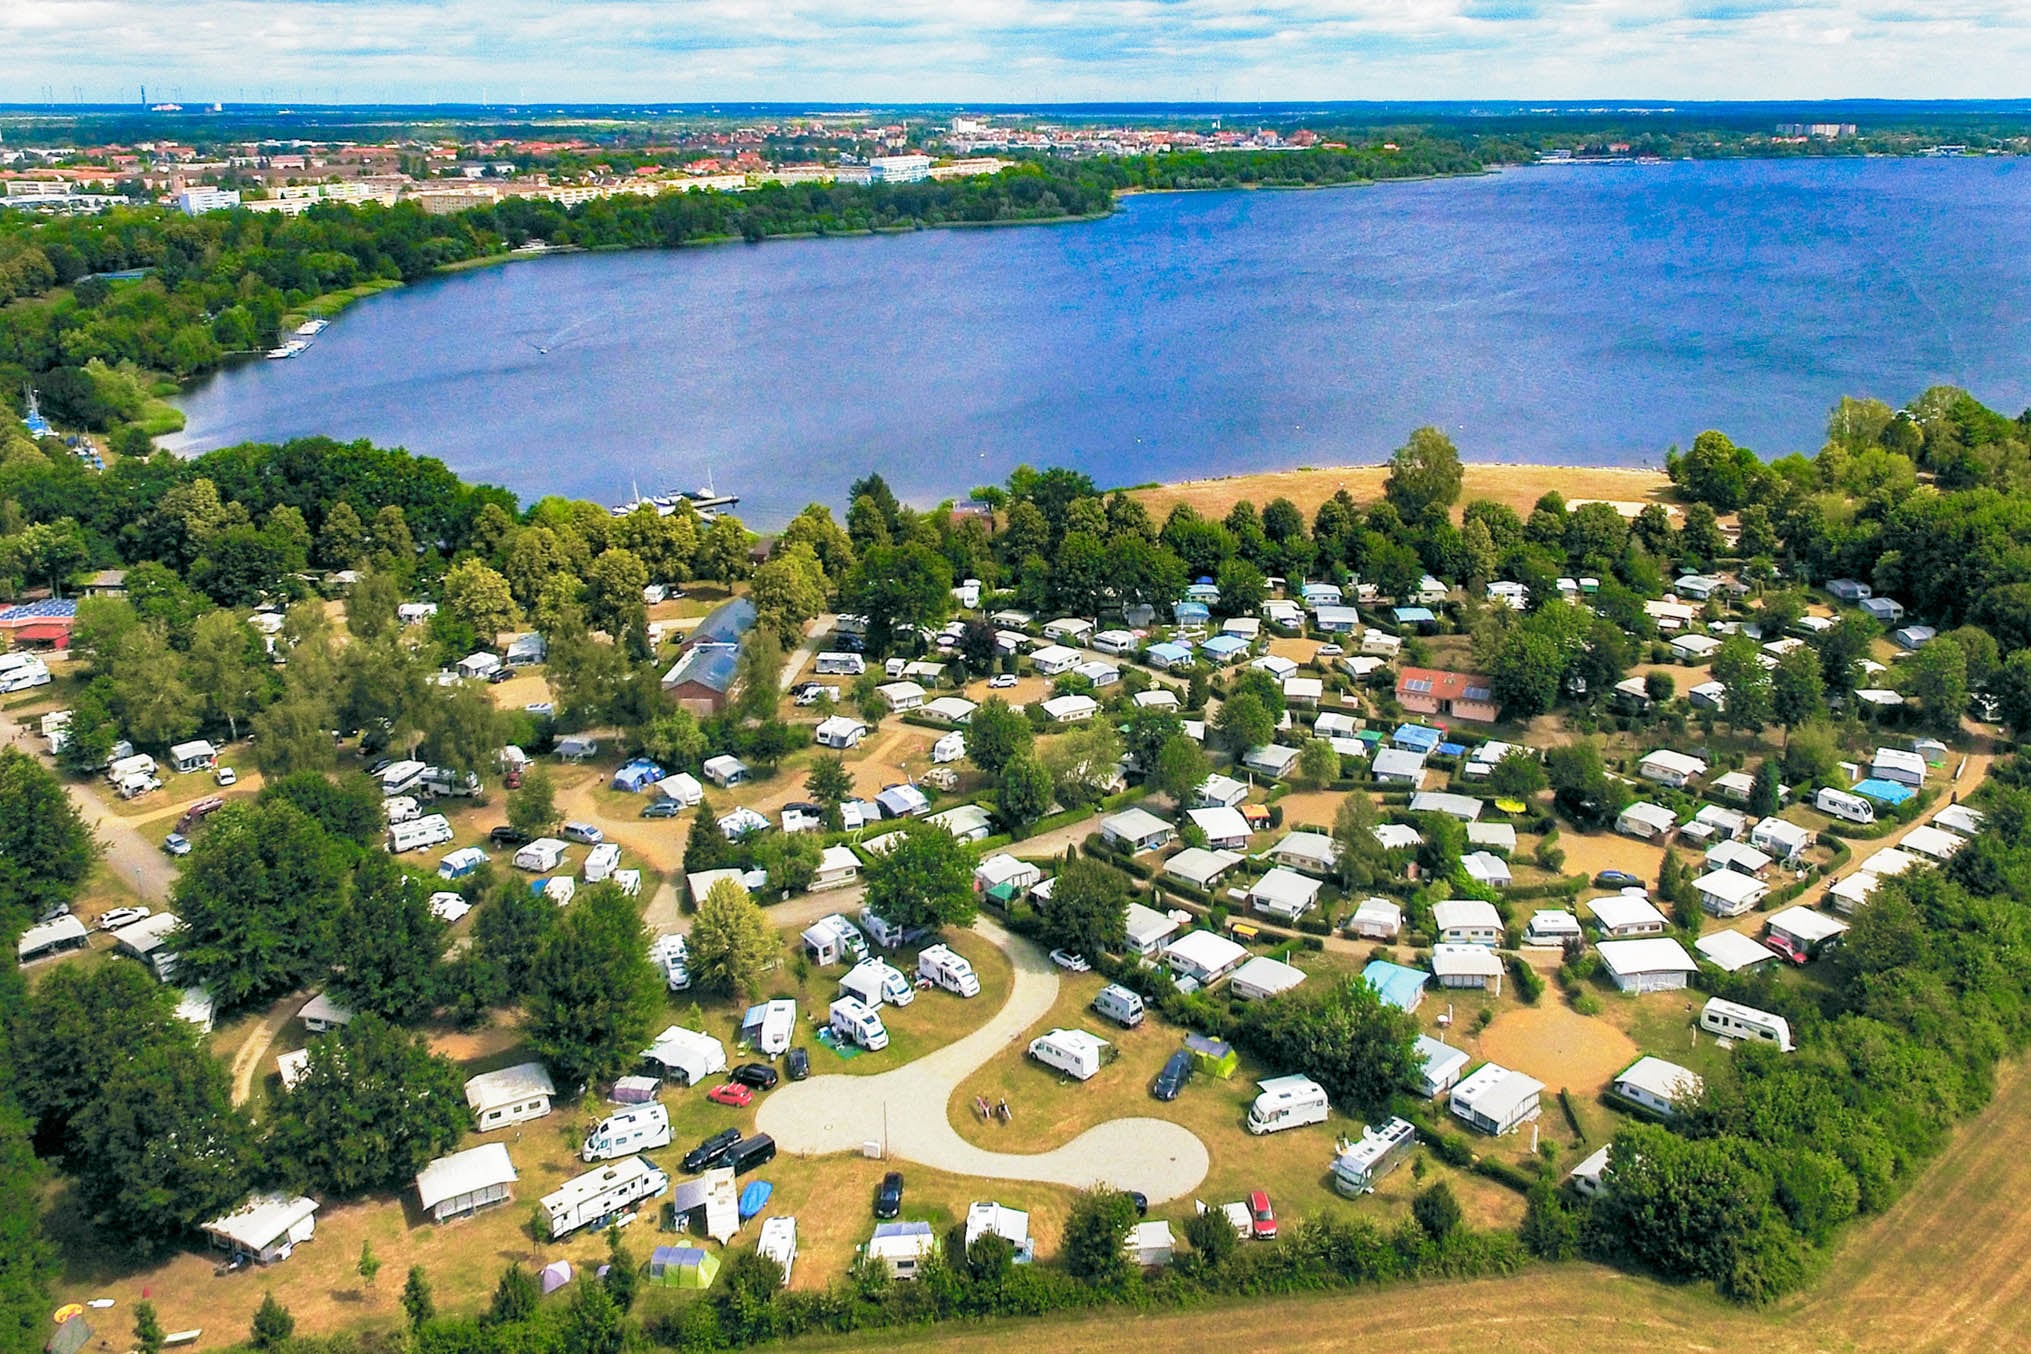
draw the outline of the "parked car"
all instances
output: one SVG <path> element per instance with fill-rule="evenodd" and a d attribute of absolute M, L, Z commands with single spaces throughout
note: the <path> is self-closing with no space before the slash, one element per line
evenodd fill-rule
<path fill-rule="evenodd" d="M 236 784 L 237 778 L 236 771 L 231 766 L 220 766 L 215 769 L 214 774 L 215 783 L 219 786 L 224 787 Z"/>
<path fill-rule="evenodd" d="M 735 1082 L 730 1082 L 715 1087 L 707 1093 L 707 1099 L 720 1104 L 736 1108 L 747 1108 L 754 1100 L 754 1091 L 748 1086 Z"/>
<path fill-rule="evenodd" d="M 1127 1192 L 1128 1196 L 1135 1207 L 1135 1211 L 1139 1217 L 1147 1217 L 1148 1199 L 1146 1194 L 1141 1191 L 1132 1190 Z"/>
<path fill-rule="evenodd" d="M 1247 1205 L 1250 1218 L 1251 1236 L 1256 1239 L 1271 1240 L 1277 1236 L 1277 1221 L 1267 1191 L 1257 1190 L 1250 1193 Z"/>
<path fill-rule="evenodd" d="M 1092 965 L 1081 956 L 1061 948 L 1049 952 L 1051 961 L 1061 967 L 1073 972 L 1089 972 Z"/>
<path fill-rule="evenodd" d="M 499 684 L 510 680 L 514 674 L 511 668 L 505 666 L 495 669 L 488 674 L 487 678 L 488 684 Z"/>
<path fill-rule="evenodd" d="M 1600 872 L 1595 879 L 1595 886 L 1605 888 L 1641 887 L 1643 883 L 1642 879 L 1626 871 L 1610 869 Z"/>
<path fill-rule="evenodd" d="M 1189 1051 L 1181 1049 L 1171 1054 L 1152 1084 L 1151 1094 L 1160 1101 L 1174 1101 L 1191 1078 L 1193 1067 L 1193 1057 Z"/>
<path fill-rule="evenodd" d="M 99 931 L 111 931 L 143 919 L 150 915 L 150 909 L 145 906 L 127 906 L 112 909 L 101 915 L 96 922 Z"/>
<path fill-rule="evenodd" d="M 603 841 L 603 832 L 597 826 L 583 822 L 566 822 L 562 827 L 559 834 L 564 840 L 589 845 L 597 845 Z"/>
<path fill-rule="evenodd" d="M 808 1051 L 801 1047 L 795 1047 L 788 1050 L 785 1059 L 785 1070 L 791 1081 L 801 1081 L 809 1076 L 809 1058 Z"/>
<path fill-rule="evenodd" d="M 717 1164 L 730 1148 L 740 1140 L 741 1134 L 737 1128 L 727 1128 L 707 1137 L 682 1158 L 682 1169 L 689 1174 L 701 1172 Z"/>
<path fill-rule="evenodd" d="M 176 857 L 182 857 L 190 854 L 192 847 L 188 838 L 182 834 L 173 832 L 166 837 L 161 848 L 169 854 Z"/>
<path fill-rule="evenodd" d="M 736 1067 L 729 1075 L 735 1081 L 752 1088 L 765 1091 L 772 1089 L 778 1084 L 779 1076 L 774 1068 L 765 1063 L 751 1062 Z"/>
<path fill-rule="evenodd" d="M 988 685 L 991 689 L 1005 689 L 1012 688 L 1017 685 L 1018 679 L 1014 674 L 1003 673 L 990 678 Z"/>
<path fill-rule="evenodd" d="M 902 1204 L 904 1192 L 904 1176 L 899 1172 L 889 1172 L 883 1178 L 877 1190 L 874 1206 L 874 1215 L 877 1219 L 890 1220 L 898 1217 Z"/>
<path fill-rule="evenodd" d="M 1344 652 L 1343 647 L 1336 643 L 1326 643 L 1318 646 L 1314 652 L 1314 657 L 1334 657 L 1341 656 Z"/>
<path fill-rule="evenodd" d="M 678 817 L 683 807 L 675 800 L 667 798 L 659 798 L 645 805 L 641 811 L 640 816 L 645 819 L 665 819 Z"/>
<path fill-rule="evenodd" d="M 498 825 L 489 832 L 489 841 L 498 846 L 516 846 L 527 844 L 531 839 L 528 835 L 509 825 Z"/>
<path fill-rule="evenodd" d="M 524 772 L 524 766 L 518 763 L 510 766 L 504 772 L 503 781 L 504 787 L 511 790 L 520 788 L 523 782 Z"/>
<path fill-rule="evenodd" d="M 553 702 L 536 702 L 524 705 L 525 712 L 540 718 L 553 718 L 556 710 Z"/>
<path fill-rule="evenodd" d="M 368 775 L 378 779 L 382 772 L 394 764 L 394 758 L 382 758 L 372 762 L 368 768 Z"/>

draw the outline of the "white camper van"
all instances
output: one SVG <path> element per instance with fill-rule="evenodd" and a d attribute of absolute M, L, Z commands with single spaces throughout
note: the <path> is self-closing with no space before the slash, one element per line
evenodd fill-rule
<path fill-rule="evenodd" d="M 601 882 L 610 878 L 618 867 L 621 853 L 618 845 L 611 843 L 601 843 L 590 850 L 583 865 L 583 878 L 587 884 Z"/>
<path fill-rule="evenodd" d="M 1868 801 L 1854 794 L 1826 786 L 1818 791 L 1814 800 L 1815 807 L 1831 816 L 1861 825 L 1869 825 L 1875 822 L 1874 808 Z"/>
<path fill-rule="evenodd" d="M 1264 1134 L 1322 1122 L 1328 1117 L 1329 1103 L 1326 1090 L 1308 1077 L 1293 1075 L 1264 1079 L 1257 1084 L 1262 1088 L 1247 1116 L 1247 1128 L 1251 1133 Z"/>
<path fill-rule="evenodd" d="M 865 672 L 865 662 L 862 655 L 848 652 L 822 652 L 817 655 L 814 664 L 814 670 L 819 675 L 843 675 L 858 676 Z"/>
<path fill-rule="evenodd" d="M 918 978 L 967 999 L 980 993 L 979 981 L 969 961 L 944 945 L 933 945 L 921 951 L 918 958 Z"/>
<path fill-rule="evenodd" d="M 394 796 L 384 800 L 384 813 L 389 824 L 397 824 L 409 822 L 421 816 L 422 810 L 418 800 L 410 796 Z"/>
<path fill-rule="evenodd" d="M 652 1101 L 604 1118 L 589 1134 L 581 1149 L 581 1158 L 588 1162 L 599 1162 L 667 1146 L 672 1141 L 667 1111 L 663 1105 Z"/>
<path fill-rule="evenodd" d="M 523 846 L 513 858 L 514 865 L 519 869 L 536 873 L 546 873 L 557 868 L 563 859 L 567 849 L 565 842 L 552 838 L 540 838 Z"/>
<path fill-rule="evenodd" d="M 1716 997 L 1709 1000 L 1702 1009 L 1699 1024 L 1702 1029 L 1717 1036 L 1739 1041 L 1755 1040 L 1772 1044 L 1783 1052 L 1791 1052 L 1794 1048 L 1788 1020 L 1772 1013 Z"/>
<path fill-rule="evenodd" d="M 431 814 L 406 822 L 391 825 L 388 834 L 388 850 L 394 854 L 439 845 L 453 840 L 455 834 L 447 819 L 442 814 Z"/>
<path fill-rule="evenodd" d="M 1392 1118 L 1379 1127 L 1367 1127 L 1359 1141 L 1346 1144 L 1334 1161 L 1331 1169 L 1335 1190 L 1348 1198 L 1373 1192 L 1376 1183 L 1408 1158 L 1415 1146 L 1416 1136 L 1414 1126 L 1400 1118 Z"/>
<path fill-rule="evenodd" d="M 1110 1045 L 1089 1032 L 1077 1029 L 1055 1029 L 1033 1040 L 1028 1047 L 1029 1055 L 1044 1064 L 1082 1081 L 1089 1079 L 1098 1072 L 1106 1059 Z"/>
<path fill-rule="evenodd" d="M 740 1033 L 756 1051 L 769 1058 L 777 1057 L 788 1049 L 794 1036 L 796 1025 L 796 1002 L 790 999 L 778 998 L 749 1008 L 743 1020 Z"/>
<path fill-rule="evenodd" d="M 402 760 L 391 764 L 380 772 L 379 782 L 384 798 L 407 794 L 422 785 L 425 773 L 428 769 L 423 762 L 412 760 Z"/>
<path fill-rule="evenodd" d="M 1145 1006 L 1139 994 L 1117 984 L 1110 984 L 1100 990 L 1091 1005 L 1093 1010 L 1126 1028 L 1133 1028 L 1141 1024 L 1145 1017 Z"/>
<path fill-rule="evenodd" d="M 860 1048 L 869 1051 L 878 1051 L 888 1046 L 888 1033 L 876 1012 L 854 997 L 841 997 L 831 1004 L 829 1015 L 830 1027 L 836 1035 L 849 1039 Z"/>
<path fill-rule="evenodd" d="M 840 988 L 843 993 L 855 997 L 872 1009 L 885 1003 L 899 1007 L 908 1005 L 915 999 L 914 987 L 903 973 L 882 959 L 870 958 L 856 965 L 841 979 Z"/>
<path fill-rule="evenodd" d="M 657 1197 L 669 1187 L 669 1176 L 639 1156 L 630 1156 L 567 1181 L 556 1191 L 541 1200 L 553 1242 L 579 1229 L 604 1223 L 643 1201 Z"/>

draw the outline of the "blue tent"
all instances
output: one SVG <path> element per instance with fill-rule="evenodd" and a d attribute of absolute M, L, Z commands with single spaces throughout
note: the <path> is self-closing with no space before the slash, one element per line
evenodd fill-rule
<path fill-rule="evenodd" d="M 744 1187 L 739 1197 L 738 1210 L 739 1219 L 744 1222 L 760 1213 L 766 1206 L 773 1192 L 772 1184 L 765 1181 L 753 1181 Z"/>
<path fill-rule="evenodd" d="M 655 763 L 646 759 L 635 759 L 623 765 L 615 772 L 611 783 L 613 789 L 628 792 L 637 792 L 647 788 L 665 778 L 665 771 Z"/>
<path fill-rule="evenodd" d="M 1853 793 L 1889 806 L 1900 805 L 1913 797 L 1916 792 L 1909 787 L 1883 779 L 1869 778 L 1853 786 Z"/>

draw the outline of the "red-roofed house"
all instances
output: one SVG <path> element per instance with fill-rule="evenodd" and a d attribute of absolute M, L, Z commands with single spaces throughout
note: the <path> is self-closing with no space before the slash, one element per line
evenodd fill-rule
<path fill-rule="evenodd" d="M 1397 679 L 1395 691 L 1398 702 L 1408 711 L 1426 715 L 1447 715 L 1462 720 L 1477 722 L 1495 722 L 1499 712 L 1492 693 L 1492 683 L 1487 676 L 1406 666 Z"/>

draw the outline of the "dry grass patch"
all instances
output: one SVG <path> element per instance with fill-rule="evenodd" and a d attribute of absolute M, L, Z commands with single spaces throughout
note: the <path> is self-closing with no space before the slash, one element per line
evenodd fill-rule
<path fill-rule="evenodd" d="M 1213 520 L 1223 519 L 1237 500 L 1248 499 L 1259 507 L 1280 496 L 1294 502 L 1310 520 L 1319 505 L 1343 488 L 1360 504 L 1381 498 L 1388 471 L 1386 464 L 1263 472 L 1172 484 L 1133 492 L 1159 521 L 1180 501 Z M 1460 505 L 1482 498 L 1504 503 L 1526 517 L 1542 494 L 1555 489 L 1569 500 L 1590 498 L 1632 502 L 1664 501 L 1671 487 L 1661 471 L 1631 468 L 1488 464 L 1465 465 Z"/>
<path fill-rule="evenodd" d="M 1551 1092 L 1563 1087 L 1589 1095 L 1606 1087 L 1613 1076 L 1634 1061 L 1641 1050 L 1623 1031 L 1607 1021 L 1578 1014 L 1547 992 L 1538 1005 L 1515 1007 L 1500 1014 L 1478 1037 L 1479 1051 L 1489 1059 L 1540 1079 Z"/>

